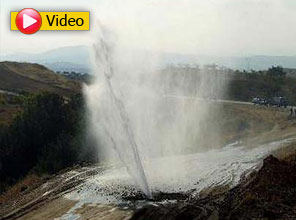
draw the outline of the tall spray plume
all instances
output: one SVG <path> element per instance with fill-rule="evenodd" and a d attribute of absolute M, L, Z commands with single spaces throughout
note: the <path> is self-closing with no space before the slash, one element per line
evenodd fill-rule
<path fill-rule="evenodd" d="M 95 76 L 92 84 L 84 87 L 89 111 L 89 128 L 96 139 L 101 161 L 118 161 L 124 165 L 137 186 L 145 193 L 147 197 L 151 197 L 154 190 L 173 191 L 186 190 L 186 186 L 191 183 L 189 174 L 184 178 L 184 171 L 188 164 L 179 158 L 178 156 L 207 150 L 211 147 L 217 147 L 219 140 L 220 128 L 216 120 L 219 113 L 219 107 L 212 103 L 213 99 L 224 99 L 227 80 L 215 66 L 200 67 L 187 65 L 179 66 L 162 66 L 161 54 L 156 52 L 140 50 L 134 50 L 121 46 L 118 40 L 120 34 L 114 38 L 114 34 L 104 28 L 100 28 L 97 42 L 94 46 L 95 68 Z"/>

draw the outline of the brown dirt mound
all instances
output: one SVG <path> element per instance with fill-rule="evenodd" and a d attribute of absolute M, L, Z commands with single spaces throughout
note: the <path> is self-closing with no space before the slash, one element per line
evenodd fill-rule
<path fill-rule="evenodd" d="M 296 219 L 296 164 L 280 160 L 270 155 L 264 160 L 262 168 L 256 173 L 228 192 L 217 195 L 210 195 L 202 199 L 191 199 L 181 204 L 163 205 L 157 207 L 153 206 L 147 206 L 135 212 L 131 219 L 135 220 L 148 219 L 152 220 L 155 219 L 160 220 L 164 219 L 169 220 L 177 220 L 190 219 L 194 220 L 203 219 L 227 219 L 231 220 L 238 219 Z"/>
<path fill-rule="evenodd" d="M 232 190 L 227 194 L 223 203 L 220 208 L 220 216 L 224 219 L 250 219 L 254 218 L 271 219 L 284 219 L 290 215 L 292 219 L 296 219 L 296 165 L 280 160 L 272 156 L 268 156 L 264 161 L 263 166 L 256 175 L 245 183 L 241 184 Z"/>

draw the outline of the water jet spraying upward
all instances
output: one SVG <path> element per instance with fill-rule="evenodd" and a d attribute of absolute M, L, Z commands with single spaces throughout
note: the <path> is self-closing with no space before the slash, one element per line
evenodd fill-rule
<path fill-rule="evenodd" d="M 112 85 L 111 81 L 114 74 L 114 70 L 112 66 L 112 50 L 111 48 L 102 36 L 98 43 L 94 47 L 95 51 L 96 63 L 97 67 L 103 75 L 103 86 L 108 94 L 108 103 L 112 109 L 113 114 L 106 115 L 102 115 L 102 117 L 108 117 L 107 123 L 108 124 L 104 123 L 104 132 L 107 136 L 111 142 L 112 146 L 117 153 L 120 159 L 125 165 L 130 174 L 132 175 L 137 183 L 148 198 L 152 198 L 152 196 L 147 180 L 141 159 L 139 155 L 138 148 L 134 135 L 133 131 L 131 127 L 129 117 L 124 104 L 117 96 Z M 112 134 L 106 126 L 113 126 L 112 123 L 114 123 L 118 126 L 120 131 L 124 133 L 122 137 L 124 141 L 125 146 L 119 146 L 118 142 L 114 139 Z M 129 154 L 129 157 L 126 157 L 126 154 Z"/>
<path fill-rule="evenodd" d="M 142 191 L 147 197 L 151 197 L 152 192 L 176 192 L 188 190 L 188 185 L 193 184 L 192 176 L 187 171 L 188 161 L 182 159 L 184 155 L 194 153 L 219 146 L 219 126 L 218 122 L 220 106 L 215 104 L 210 100 L 223 98 L 226 80 L 223 74 L 219 74 L 219 69 L 211 68 L 201 69 L 188 66 L 172 68 L 162 68 L 161 63 L 161 56 L 149 51 L 132 49 L 124 47 L 118 39 L 104 29 L 100 28 L 101 33 L 98 42 L 94 45 L 95 59 L 95 76 L 91 85 L 86 86 L 85 90 L 89 112 L 89 118 L 90 128 L 96 138 L 100 160 L 113 162 L 116 160 L 122 162 L 127 169 L 115 174 L 116 178 L 107 177 L 112 179 L 108 184 L 115 191 L 136 191 Z M 192 96 L 192 98 L 181 98 L 185 96 Z M 123 175 L 127 170 L 129 175 Z M 181 178 L 185 173 L 187 177 Z"/>

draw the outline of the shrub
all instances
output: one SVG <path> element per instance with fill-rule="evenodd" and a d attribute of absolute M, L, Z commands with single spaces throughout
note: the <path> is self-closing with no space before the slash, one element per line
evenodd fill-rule
<path fill-rule="evenodd" d="M 25 176 L 32 169 L 41 173 L 53 173 L 73 164 L 82 161 L 88 161 L 93 162 L 93 158 L 89 157 L 89 154 L 81 154 L 85 145 L 85 135 L 84 104 L 82 95 L 76 95 L 68 99 L 56 94 L 44 93 L 41 94 L 28 96 L 24 102 L 24 107 L 23 112 L 19 114 L 8 128 L 0 130 L 0 152 L 5 152 L 0 155 L 0 178 L 10 184 L 14 182 L 21 177 Z M 96 154 L 95 148 L 88 149 L 92 154 Z"/>

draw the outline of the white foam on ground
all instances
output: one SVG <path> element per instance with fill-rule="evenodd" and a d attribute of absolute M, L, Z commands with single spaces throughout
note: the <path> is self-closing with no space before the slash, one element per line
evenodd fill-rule
<path fill-rule="evenodd" d="M 187 155 L 152 159 L 154 160 L 145 161 L 144 166 L 152 192 L 160 191 L 169 193 L 174 192 L 186 192 L 190 191 L 197 193 L 209 187 L 224 185 L 235 186 L 239 181 L 242 175 L 246 175 L 260 167 L 265 156 L 292 141 L 291 138 L 262 145 L 256 148 L 248 149 L 237 144 L 229 145 L 220 149 L 211 150 L 207 152 Z M 118 203 L 122 202 L 121 197 L 122 195 L 126 196 L 134 190 L 139 190 L 133 179 L 128 173 L 125 167 L 112 167 L 110 169 L 89 178 L 75 190 L 65 196 L 66 198 L 86 203 Z M 167 168 L 169 163 L 174 164 L 174 169 L 168 170 Z M 165 166 L 165 170 L 161 169 Z"/>

